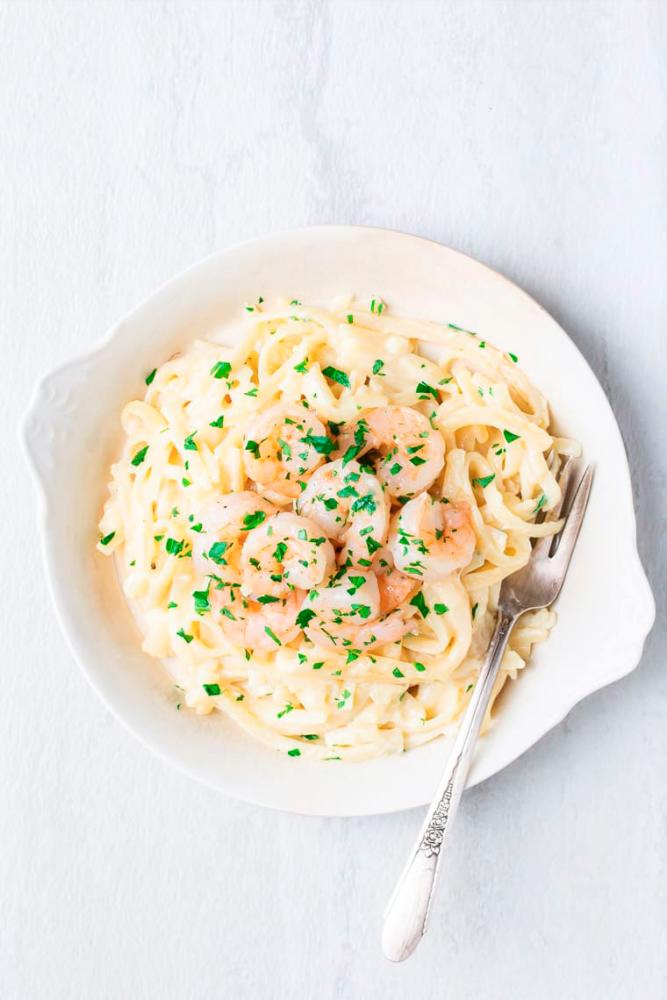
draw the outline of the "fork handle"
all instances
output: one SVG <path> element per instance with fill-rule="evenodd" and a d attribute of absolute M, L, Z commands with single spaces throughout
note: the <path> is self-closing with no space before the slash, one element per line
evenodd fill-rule
<path fill-rule="evenodd" d="M 484 662 L 447 762 L 433 802 L 428 812 L 410 857 L 385 910 L 382 940 L 383 950 L 387 958 L 396 962 L 404 960 L 413 952 L 426 930 L 440 861 L 449 828 L 456 813 L 465 785 L 481 726 L 487 710 L 509 636 L 517 616 L 501 611 Z"/>

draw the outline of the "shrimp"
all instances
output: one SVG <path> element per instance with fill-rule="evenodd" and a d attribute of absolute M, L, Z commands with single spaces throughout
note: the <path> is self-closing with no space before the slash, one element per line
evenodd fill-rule
<path fill-rule="evenodd" d="M 436 581 L 468 565 L 474 553 L 476 541 L 470 508 L 466 502 L 450 502 L 444 499 L 436 500 L 425 492 L 405 504 L 395 519 L 390 530 L 389 545 L 396 567 L 402 572 L 424 581 Z"/>
<path fill-rule="evenodd" d="M 391 496 L 413 496 L 429 488 L 440 473 L 444 465 L 445 446 L 441 433 L 432 427 L 426 417 L 409 407 L 390 406 L 371 410 L 358 422 L 354 434 L 356 454 L 362 454 L 370 449 L 380 453 L 376 465 L 376 474 Z"/>
<path fill-rule="evenodd" d="M 299 495 L 301 488 L 300 483 L 324 461 L 324 455 L 329 453 L 333 446 L 324 426 L 314 413 L 301 406 L 286 407 L 280 403 L 260 414 L 248 423 L 244 436 L 244 465 L 248 477 L 255 482 L 262 493 L 275 503 L 284 505 Z"/>
<path fill-rule="evenodd" d="M 325 585 L 309 593 L 304 603 L 299 617 L 308 638 L 319 647 L 327 648 L 336 647 L 342 652 L 349 651 L 369 650 L 399 640 L 411 627 L 408 619 L 398 610 L 386 616 L 381 615 L 381 599 L 377 579 L 373 573 L 347 570 L 335 574 Z"/>
<path fill-rule="evenodd" d="M 380 606 L 382 613 L 386 614 L 403 605 L 413 596 L 418 587 L 418 581 L 408 577 L 394 567 L 390 567 L 387 571 L 376 573 L 380 596 Z"/>
<path fill-rule="evenodd" d="M 264 604 L 248 600 L 242 596 L 239 584 L 228 585 L 219 583 L 217 587 L 209 590 L 209 599 L 212 612 L 221 615 L 220 623 L 226 636 L 235 646 L 253 650 L 275 650 L 276 646 L 287 644 L 300 634 L 300 627 L 295 623 L 305 595 L 304 592 L 295 590 L 289 593 L 286 598 L 274 600 Z"/>
<path fill-rule="evenodd" d="M 310 590 L 326 580 L 335 565 L 335 554 L 332 544 L 323 534 L 319 526 L 314 520 L 289 512 L 281 512 L 266 520 L 247 536 L 241 554 L 242 588 L 244 596 L 254 598 L 263 603 L 272 603 L 271 599 L 285 597 L 295 589 Z"/>
<path fill-rule="evenodd" d="M 389 501 L 379 480 L 353 460 L 346 464 L 342 458 L 323 465 L 313 473 L 305 489 L 296 502 L 297 511 L 312 518 L 329 538 L 342 542 L 344 546 L 343 558 L 345 562 L 369 566 L 373 555 L 386 541 L 389 522 Z"/>
<path fill-rule="evenodd" d="M 199 512 L 199 518 L 203 529 L 193 544 L 193 562 L 197 570 L 204 573 L 213 572 L 228 579 L 238 579 L 238 565 L 243 537 L 251 530 L 276 512 L 276 508 L 256 493 L 249 491 L 222 495 L 214 501 L 205 505 Z"/>

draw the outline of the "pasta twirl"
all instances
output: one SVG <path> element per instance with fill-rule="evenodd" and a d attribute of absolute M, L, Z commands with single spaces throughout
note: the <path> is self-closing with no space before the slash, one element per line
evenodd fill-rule
<path fill-rule="evenodd" d="M 557 473 L 562 456 L 578 452 L 576 443 L 550 434 L 547 403 L 511 356 L 459 327 L 396 318 L 377 300 L 368 312 L 355 303 L 339 311 L 276 303 L 251 306 L 230 345 L 200 340 L 150 373 L 144 399 L 128 403 L 120 416 L 125 437 L 122 457 L 112 466 L 109 494 L 100 524 L 99 551 L 115 555 L 126 595 L 140 622 L 145 652 L 166 662 L 187 706 L 202 714 L 219 708 L 254 737 L 292 756 L 356 760 L 415 747 L 451 729 L 463 711 L 492 630 L 501 581 L 529 559 L 532 538 L 559 530 L 559 521 L 535 521 L 560 501 Z M 512 636 L 498 688 L 525 665 L 534 644 L 547 638 L 556 616 L 544 609 L 524 616 Z"/>

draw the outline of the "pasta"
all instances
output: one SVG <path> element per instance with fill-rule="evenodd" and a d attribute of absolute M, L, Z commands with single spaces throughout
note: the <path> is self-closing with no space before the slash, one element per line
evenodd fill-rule
<path fill-rule="evenodd" d="M 578 444 L 550 433 L 548 405 L 511 355 L 457 326 L 399 318 L 380 300 L 325 309 L 261 300 L 248 307 L 228 343 L 197 341 L 147 375 L 145 398 L 131 401 L 122 409 L 123 452 L 112 468 L 108 499 L 100 522 L 99 551 L 115 557 L 125 594 L 140 623 L 144 651 L 168 665 L 183 705 L 201 714 L 220 709 L 256 739 L 293 757 L 357 760 L 410 749 L 452 730 L 464 709 L 492 632 L 501 582 L 529 559 L 532 538 L 559 531 L 560 521 L 537 518 L 561 499 L 556 476 L 564 456 L 578 453 Z M 547 638 L 556 616 L 546 609 L 524 615 L 512 635 L 495 693 L 524 667 L 534 645 Z"/>

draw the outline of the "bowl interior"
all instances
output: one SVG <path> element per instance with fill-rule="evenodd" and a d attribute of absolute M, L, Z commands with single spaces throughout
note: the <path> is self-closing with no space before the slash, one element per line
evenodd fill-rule
<path fill-rule="evenodd" d="M 336 227 L 303 230 L 251 242 L 208 258 L 167 284 L 113 329 L 95 352 L 58 370 L 41 383 L 26 422 L 26 443 L 43 488 L 43 539 L 53 595 L 66 635 L 85 673 L 114 713 L 152 749 L 199 779 L 246 800 L 297 812 L 345 815 L 388 811 L 422 804 L 431 799 L 445 751 L 442 740 L 397 757 L 354 764 L 334 761 L 322 764 L 291 758 L 256 744 L 220 714 L 199 718 L 175 710 L 177 697 L 161 664 L 140 652 L 136 628 L 126 606 L 111 561 L 100 559 L 93 548 L 110 465 L 119 447 L 119 411 L 126 401 L 142 394 L 145 374 L 196 337 L 221 338 L 245 301 L 287 295 L 320 305 L 346 293 L 365 301 L 381 295 L 393 311 L 409 316 L 455 323 L 518 355 L 522 366 L 549 399 L 558 430 L 582 441 L 587 460 L 596 463 L 596 479 L 578 547 L 557 610 L 560 619 L 548 641 L 539 647 L 518 681 L 507 686 L 493 730 L 481 741 L 469 784 L 477 782 L 509 763 L 552 727 L 580 698 L 629 671 L 636 663 L 653 615 L 651 597 L 636 553 L 629 473 L 618 428 L 599 384 L 578 351 L 552 318 L 521 290 L 493 271 L 455 251 L 421 239 L 387 231 Z M 623 606 L 625 612 L 612 637 L 608 625 L 609 608 Z"/>

